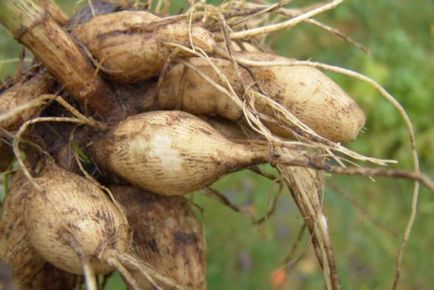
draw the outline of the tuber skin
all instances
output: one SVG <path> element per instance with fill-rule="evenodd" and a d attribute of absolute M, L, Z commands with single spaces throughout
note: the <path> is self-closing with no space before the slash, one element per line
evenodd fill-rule
<path fill-rule="evenodd" d="M 336 142 L 346 142 L 354 140 L 365 123 L 365 115 L 355 101 L 350 97 L 335 83 L 323 73 L 315 68 L 304 66 L 289 66 L 285 67 L 250 67 L 248 72 L 245 68 L 240 68 L 241 74 L 245 84 L 249 86 L 255 85 L 258 89 L 283 106 L 300 120 L 321 136 Z M 171 67 L 160 81 L 158 93 L 158 100 L 162 109 L 177 109 L 187 111 L 194 114 L 217 115 L 232 120 L 239 120 L 242 116 L 242 110 L 230 98 L 219 91 L 195 72 L 181 63 Z M 230 61 L 214 58 L 212 60 L 223 72 L 239 97 L 244 95 L 243 87 Z M 226 87 L 206 60 L 199 58 L 192 58 L 187 61 L 221 85 Z M 242 57 L 257 61 L 277 61 L 288 60 L 282 57 L 262 53 L 244 53 Z M 289 130 L 274 123 L 266 122 L 269 129 L 278 135 L 286 137 L 292 136 Z M 255 108 L 261 113 L 273 115 L 272 108 L 258 98 L 255 102 Z"/>
<path fill-rule="evenodd" d="M 113 186 L 109 188 L 116 199 L 125 209 L 130 227 L 133 232 L 133 241 L 132 246 L 134 251 L 140 258 L 153 266 L 158 272 L 171 279 L 178 285 L 186 290 L 206 290 L 206 262 L 205 243 L 201 227 L 196 219 L 188 201 L 184 198 L 179 196 L 167 197 L 156 195 L 130 186 Z M 147 290 L 155 289 L 146 281 L 133 273 L 142 289 Z M 170 287 L 165 289 L 175 289 Z"/>
<path fill-rule="evenodd" d="M 269 156 L 266 145 L 257 143 L 236 143 L 226 138 L 215 129 L 204 121 L 188 113 L 180 111 L 153 111 L 130 117 L 118 124 L 104 137 L 93 144 L 91 150 L 99 165 L 111 172 L 116 174 L 131 183 L 143 189 L 163 195 L 182 195 L 208 186 L 225 174 L 253 165 L 266 162 Z"/>
<path fill-rule="evenodd" d="M 171 68 L 160 82 L 158 89 L 158 98 L 159 104 L 162 109 L 173 109 L 186 111 L 196 115 L 217 115 L 233 121 L 238 120 L 242 117 L 242 110 L 236 106 L 230 98 L 216 89 L 207 81 L 199 76 L 197 73 L 181 64 L 177 64 Z M 234 90 L 239 95 L 243 95 L 242 83 L 238 81 L 235 71 L 229 61 L 222 59 L 212 58 L 213 63 L 218 67 L 222 69 L 226 77 L 230 80 Z M 206 60 L 196 57 L 188 59 L 188 62 L 202 71 L 213 80 L 222 85 L 224 84 L 218 81 L 219 77 Z M 242 70 L 243 75 L 243 79 L 247 80 L 247 83 L 253 83 L 252 79 L 246 70 Z"/>
<path fill-rule="evenodd" d="M 246 135 L 243 133 L 242 129 L 239 124 L 236 123 L 223 118 L 217 117 L 201 116 L 197 116 L 200 118 L 205 121 L 225 137 L 231 140 L 242 140 L 246 139 Z"/>
<path fill-rule="evenodd" d="M 8 193 L 4 203 L 0 222 L 0 257 L 4 261 L 12 268 L 14 281 L 18 290 L 46 289 L 53 290 L 57 289 L 62 290 L 73 289 L 77 283 L 77 276 L 62 271 L 50 265 L 33 249 L 28 238 L 24 222 L 24 209 L 25 201 L 30 190 L 30 185 L 20 170 L 13 178 L 11 188 Z M 56 276 L 56 280 L 62 281 L 61 286 L 51 278 Z"/>
<path fill-rule="evenodd" d="M 162 42 L 173 42 L 183 45 L 190 46 L 190 35 L 195 46 L 207 52 L 212 52 L 215 43 L 210 32 L 199 26 L 193 25 L 190 32 L 188 23 L 172 19 L 164 19 L 145 11 L 124 11 L 97 16 L 88 22 L 72 29 L 72 34 L 87 48 L 109 78 L 121 83 L 136 83 L 158 75 L 167 61 L 173 49 Z"/>
<path fill-rule="evenodd" d="M 29 185 L 22 174 L 17 173 L 12 182 L 12 186 L 6 198 L 3 208 L 0 227 L 0 253 L 1 257 L 12 269 L 14 273 L 15 282 L 20 289 L 30 289 L 32 279 L 34 275 L 40 271 L 45 263 L 41 256 L 34 251 L 27 238 L 23 217 L 25 200 L 29 190 Z"/>
<path fill-rule="evenodd" d="M 0 96 L 0 116 L 5 113 L 7 113 L 12 110 L 33 100 L 43 94 L 50 92 L 55 86 L 55 80 L 46 73 L 38 73 L 29 79 L 25 79 L 21 80 L 14 85 L 3 92 Z M 0 121 L 0 127 L 9 130 L 17 130 L 21 124 L 30 119 L 38 112 L 45 103 L 41 102 L 39 106 L 31 108 Z"/>
<path fill-rule="evenodd" d="M 125 216 L 120 210 L 101 190 L 97 185 L 82 177 L 64 170 L 51 164 L 45 168 L 40 176 L 34 180 L 42 188 L 42 192 L 32 187 L 25 205 L 25 224 L 31 244 L 44 259 L 59 268 L 70 273 L 83 274 L 83 259 L 88 259 L 95 273 L 100 274 L 109 273 L 115 269 L 105 261 L 110 252 L 126 253 L 130 243 L 130 234 L 128 224 Z"/>
<path fill-rule="evenodd" d="M 57 22 L 62 25 L 66 24 L 68 20 L 68 18 L 61 9 L 57 5 L 54 0 L 35 0 L 36 3 L 46 10 L 47 10 L 51 17 Z"/>
<path fill-rule="evenodd" d="M 133 3 L 128 0 L 123 1 L 115 0 L 92 0 L 91 2 L 87 2 L 87 5 L 82 6 L 75 14 L 70 17 L 67 23 L 67 26 L 72 27 L 82 24 L 89 21 L 95 17 L 95 16 L 100 15 L 112 13 L 116 11 L 127 10 L 132 8 Z"/>
<path fill-rule="evenodd" d="M 112 110 L 116 105 L 116 100 L 110 95 L 110 87 L 99 75 L 95 73 L 95 69 L 80 47 L 76 44 L 70 35 L 64 31 L 62 27 L 51 17 L 49 12 L 39 5 L 33 0 L 24 0 L 18 1 L 4 0 L 0 2 L 0 23 L 12 33 L 16 39 L 32 52 L 36 59 L 38 59 L 59 82 L 64 85 L 66 90 L 87 109 L 92 112 L 105 117 L 112 115 Z"/>
<path fill-rule="evenodd" d="M 18 107 L 30 102 L 41 95 L 50 91 L 55 87 L 55 81 L 46 73 L 39 72 L 33 76 L 20 79 L 17 83 L 4 91 L 0 95 L 0 128 L 9 131 L 15 131 L 26 121 L 27 121 L 36 115 L 41 109 L 45 102 L 42 102 L 37 106 L 32 107 L 23 111 L 18 112 L 7 117 L 4 116 Z M 12 149 L 6 141 L 10 138 L 2 129 L 0 132 L 0 172 L 7 170 L 14 157 L 13 154 Z"/>

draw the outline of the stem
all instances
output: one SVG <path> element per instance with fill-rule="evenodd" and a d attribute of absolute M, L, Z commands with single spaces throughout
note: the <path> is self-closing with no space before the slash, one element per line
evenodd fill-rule
<path fill-rule="evenodd" d="M 345 0 L 335 0 L 323 5 L 283 22 L 266 26 L 255 28 L 243 31 L 235 32 L 230 34 L 230 38 L 233 40 L 238 39 L 244 39 L 254 37 L 259 35 L 266 34 L 287 28 L 294 26 L 316 15 L 326 11 L 334 8 L 343 2 Z"/>
<path fill-rule="evenodd" d="M 322 209 L 322 203 L 321 199 L 322 191 L 322 179 L 318 179 L 314 171 L 306 168 L 301 168 L 286 166 L 277 166 L 294 199 L 305 221 L 307 227 L 312 236 L 312 241 L 317 258 L 322 268 L 327 290 L 336 290 L 340 289 L 340 284 L 337 272 L 335 258 L 332 247 L 327 222 Z"/>
<path fill-rule="evenodd" d="M 103 80 L 96 73 L 94 68 L 70 36 L 50 17 L 48 13 L 33 0 L 2 0 L 0 3 L 0 22 L 13 34 L 16 39 L 33 52 L 33 53 L 66 88 L 73 97 L 82 104 L 85 108 L 89 107 L 96 112 L 103 116 L 107 116 L 112 108 L 116 106 L 109 98 L 110 90 Z"/>

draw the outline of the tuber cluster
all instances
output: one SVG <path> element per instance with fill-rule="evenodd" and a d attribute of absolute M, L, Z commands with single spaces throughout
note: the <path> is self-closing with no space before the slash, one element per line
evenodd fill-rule
<path fill-rule="evenodd" d="M 365 115 L 355 100 L 320 70 L 308 64 L 290 65 L 292 60 L 275 55 L 269 48 L 266 54 L 254 37 L 273 31 L 273 24 L 259 29 L 245 29 L 251 25 L 258 25 L 261 15 L 274 12 L 277 6 L 254 11 L 238 4 L 213 6 L 200 2 L 185 13 L 172 16 L 126 1 L 92 1 L 68 20 L 52 0 L 5 0 L 0 3 L 0 22 L 32 53 L 34 64 L 2 87 L 0 97 L 0 166 L 6 177 L 13 174 L 11 189 L 7 190 L 0 221 L 0 258 L 12 268 L 17 289 L 75 289 L 84 283 L 88 290 L 103 289 L 97 276 L 119 271 L 130 289 L 173 289 L 206 290 L 206 252 L 203 230 L 185 196 L 190 193 L 206 189 L 223 176 L 247 168 L 264 175 L 257 165 L 269 164 L 275 167 L 278 177 L 268 177 L 288 186 L 306 222 L 318 260 L 323 269 L 326 289 L 339 289 L 339 282 L 325 215 L 321 205 L 322 177 L 314 169 L 331 169 L 327 161 L 332 157 L 341 164 L 350 160 L 369 160 L 340 145 L 356 138 L 365 123 Z M 291 23 L 309 20 L 317 14 L 331 8 L 331 3 L 297 15 Z M 158 10 L 168 11 L 167 1 L 159 1 Z M 291 26 L 286 22 L 278 27 Z"/>

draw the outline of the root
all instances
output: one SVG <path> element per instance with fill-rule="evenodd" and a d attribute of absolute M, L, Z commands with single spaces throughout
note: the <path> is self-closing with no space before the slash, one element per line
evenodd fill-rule
<path fill-rule="evenodd" d="M 48 122 L 66 122 L 75 123 L 83 125 L 87 125 L 101 129 L 108 128 L 105 124 L 101 123 L 83 115 L 62 98 L 58 96 L 54 95 L 43 95 L 33 101 L 37 101 L 35 102 L 32 101 L 19 107 L 15 110 L 13 110 L 13 115 L 19 114 L 23 110 L 23 106 L 28 109 L 31 106 L 40 105 L 44 103 L 48 100 L 54 100 L 57 102 L 74 115 L 77 118 L 65 117 L 40 117 L 24 122 L 20 127 L 12 143 L 13 151 L 18 163 L 22 169 L 24 174 L 28 180 L 36 189 L 40 190 L 39 186 L 34 180 L 34 179 L 27 168 L 21 156 L 21 153 L 19 147 L 22 137 L 21 137 L 25 132 L 29 126 L 37 123 Z M 9 117 L 12 116 L 8 114 Z M 32 103 L 31 105 L 28 104 Z"/>
<path fill-rule="evenodd" d="M 99 129 L 106 129 L 108 126 L 105 124 L 97 121 L 91 118 L 86 116 L 81 113 L 62 98 L 58 96 L 54 95 L 47 95 L 50 96 L 57 102 L 61 105 L 71 113 L 78 119 L 82 121 L 84 125 L 85 124 Z"/>
<path fill-rule="evenodd" d="M 293 264 L 294 262 L 298 260 L 298 257 L 299 257 L 303 254 L 305 250 L 304 250 L 296 257 L 295 255 L 306 229 L 306 223 L 303 222 L 303 225 L 301 226 L 296 239 L 293 244 L 288 254 L 285 258 L 282 264 L 282 267 L 284 267 L 288 270 L 289 270 L 289 266 Z"/>
<path fill-rule="evenodd" d="M 323 161 L 318 161 L 313 158 L 299 159 L 294 158 L 294 159 L 285 160 L 283 158 L 276 161 L 277 164 L 284 164 L 288 166 L 293 166 L 309 168 L 316 170 L 319 170 L 335 174 L 355 176 L 374 176 L 395 178 L 412 180 L 423 185 L 428 189 L 434 193 L 434 182 L 428 177 L 419 172 L 414 172 L 396 169 L 378 168 L 356 167 L 348 167 L 344 168 L 339 166 L 335 166 Z"/>
<path fill-rule="evenodd" d="M 77 153 L 74 153 L 74 157 L 77 164 L 80 170 L 83 174 L 85 178 L 105 192 L 106 192 L 109 197 L 114 204 L 120 211 L 120 212 L 125 213 L 125 209 L 114 197 L 110 189 L 100 183 L 92 176 L 86 171 L 81 163 L 80 158 Z"/>
<path fill-rule="evenodd" d="M 89 256 L 84 253 L 80 244 L 75 238 L 67 225 L 65 225 L 64 231 L 59 231 L 59 237 L 63 239 L 66 244 L 74 250 L 79 257 L 82 265 L 83 274 L 85 278 L 86 290 L 98 290 L 97 282 L 95 272 L 92 267 Z M 56 212 L 58 211 L 53 207 Z M 60 214 L 59 217 L 60 219 Z"/>
<path fill-rule="evenodd" d="M 416 180 L 413 192 L 412 209 L 401 246 L 397 256 L 394 289 L 395 289 L 399 279 L 400 273 L 400 266 L 402 262 L 402 257 L 413 226 L 417 209 L 419 190 L 419 182 L 423 182 L 423 184 L 432 190 L 432 182 L 426 177 L 420 174 L 413 127 L 411 122 L 401 105 L 382 87 L 375 81 L 368 77 L 350 70 L 314 62 L 307 61 L 263 62 L 251 61 L 238 56 L 236 59 L 238 63 L 248 66 L 273 66 L 304 65 L 319 68 L 342 74 L 367 82 L 376 88 L 398 111 L 403 118 L 405 122 L 409 136 L 414 163 L 415 172 L 407 174 L 394 173 L 371 169 L 368 174 L 365 169 L 365 174 L 388 176 L 413 179 Z M 262 135 L 275 146 L 285 144 L 285 141 L 277 140 L 262 123 L 259 119 L 258 114 L 249 111 L 246 102 L 242 102 L 234 92 L 226 78 L 212 62 L 207 55 L 176 44 L 166 43 L 168 45 L 179 47 L 195 55 L 203 58 L 207 60 L 227 86 L 227 89 L 221 86 L 194 67 L 185 61 L 179 61 L 197 73 L 214 87 L 232 99 L 238 106 L 243 108 L 244 115 L 250 127 L 254 130 Z M 364 156 L 350 150 L 338 144 L 320 138 L 321 144 L 313 143 L 321 149 L 326 149 L 326 152 L 336 151 L 357 160 L 369 162 L 380 165 L 384 165 L 397 162 L 393 160 L 383 160 Z M 268 99 L 257 92 L 253 92 L 256 96 L 265 98 L 273 107 L 279 110 L 287 117 L 290 116 L 289 121 L 294 123 L 294 116 Z M 295 122 L 304 132 L 308 132 L 313 136 L 317 135 L 312 130 L 300 122 Z M 332 171 L 336 173 L 345 174 L 343 169 L 336 169 L 339 167 L 327 168 L 325 167 L 321 170 Z M 361 174 L 361 169 L 351 169 L 345 173 Z M 219 51 L 216 48 L 216 53 L 226 57 L 226 52 Z M 306 144 L 298 143 L 302 146 Z M 340 163 L 339 159 L 336 160 Z"/>
<path fill-rule="evenodd" d="M 23 62 L 29 63 L 33 61 L 33 59 L 29 58 L 22 59 L 20 58 L 12 58 L 8 59 L 4 59 L 0 60 L 0 65 L 8 64 L 12 63 L 16 63 Z"/>
<path fill-rule="evenodd" d="M 256 225 L 260 225 L 264 223 L 266 221 L 273 215 L 275 211 L 279 200 L 283 192 L 283 186 L 282 182 L 279 182 L 279 187 L 277 192 L 271 203 L 271 206 L 265 214 L 264 216 L 252 222 Z"/>
<path fill-rule="evenodd" d="M 313 9 L 305 13 L 299 15 L 286 21 L 280 23 L 268 25 L 268 26 L 259 27 L 247 30 L 231 33 L 230 38 L 233 40 L 250 38 L 288 28 L 296 25 L 312 17 L 328 10 L 334 9 L 337 6 L 343 2 L 343 0 L 333 0 L 333 1 Z"/>
<path fill-rule="evenodd" d="M 253 18 L 257 18 L 257 17 L 280 9 L 284 6 L 292 2 L 294 0 L 286 0 L 282 1 L 279 1 L 276 3 L 269 5 L 257 5 L 256 9 L 251 9 L 254 11 L 246 11 L 245 15 L 246 16 L 242 18 L 230 23 L 231 26 L 235 26 L 247 21 L 248 20 Z M 249 3 L 244 3 L 245 5 L 250 6 Z M 241 15 L 236 15 L 239 16 L 243 16 Z M 241 11 L 239 12 L 243 12 L 245 11 Z"/>
<path fill-rule="evenodd" d="M 268 140 L 272 140 L 275 145 L 280 145 L 275 143 L 275 138 L 263 124 L 255 114 L 249 111 L 245 102 L 242 103 L 231 87 L 230 83 L 225 77 L 206 55 L 190 50 L 188 51 L 207 60 L 227 86 L 227 89 L 221 86 L 194 67 L 185 61 L 179 61 L 197 73 L 221 92 L 229 96 L 239 106 L 243 108 L 243 111 L 248 123 L 251 128 L 262 135 Z M 393 160 L 383 160 L 367 157 L 351 151 L 343 147 L 339 144 L 335 144 L 327 140 L 321 140 L 321 138 L 316 138 L 323 142 L 316 145 L 324 149 L 334 156 L 331 151 L 337 151 L 357 160 L 366 161 L 381 165 L 394 162 Z M 375 86 L 387 99 L 393 103 L 403 117 L 408 127 L 411 141 L 414 149 L 414 135 L 411 123 L 401 106 L 377 83 L 367 77 L 360 75 L 356 75 Z M 412 212 L 401 249 L 398 255 L 397 265 L 401 265 L 403 251 L 414 221 L 415 210 L 417 205 L 418 183 L 415 187 L 413 198 Z M 290 116 L 289 121 L 296 124 L 304 130 L 308 132 L 315 137 L 316 133 L 299 121 L 283 108 L 280 108 L 279 104 L 275 104 L 271 101 L 257 92 L 253 92 L 254 95 L 265 99 L 286 116 Z M 321 168 L 324 170 L 342 174 L 348 174 L 352 173 L 355 174 L 368 173 L 367 171 L 359 168 L 351 168 L 349 171 L 339 167 L 328 167 Z M 422 181 L 423 179 L 424 184 L 431 188 L 430 182 L 427 182 L 427 178 L 422 178 L 418 172 L 418 164 L 416 174 L 396 174 L 402 178 L 411 178 Z M 368 170 L 371 175 L 393 175 L 390 171 L 384 174 L 385 170 Z M 305 65 L 312 62 L 304 62 L 296 61 L 290 65 Z M 337 289 L 338 285 L 337 279 L 333 278 L 334 289 Z M 240 64 L 251 65 L 249 61 L 244 62 L 237 60 Z M 332 251 L 328 246 L 327 249 L 323 249 L 326 253 Z M 267 65 L 276 65 L 272 62 L 268 62 Z M 336 156 L 336 160 L 343 165 L 343 164 Z M 325 68 L 318 64 L 315 67 Z M 396 275 L 399 278 L 399 269 Z M 348 70 L 345 70 L 345 71 L 348 76 Z M 305 164 L 306 167 L 313 167 Z M 416 150 L 412 150 L 414 155 Z M 329 238 L 324 237 L 327 241 Z M 328 284 L 331 288 L 331 283 Z M 355 74 L 353 71 L 351 75 Z M 333 255 L 329 253 L 329 256 Z M 397 266 L 397 269 L 401 267 Z"/>
<path fill-rule="evenodd" d="M 338 30 L 313 19 L 318 14 L 333 9 L 345 0 L 334 0 L 302 10 L 291 10 L 283 7 L 292 0 L 282 0 L 275 4 L 261 5 L 230 1 L 220 7 L 209 5 L 204 1 L 197 2 L 190 0 L 191 8 L 184 14 L 176 17 L 188 20 L 190 33 L 189 35 L 191 48 L 173 43 L 162 43 L 175 48 L 169 57 L 166 66 L 175 61 L 192 70 L 225 96 L 229 97 L 242 113 L 245 122 L 251 130 L 261 135 L 267 142 L 270 154 L 270 162 L 280 170 L 279 191 L 269 207 L 265 216 L 253 222 L 257 224 L 264 222 L 273 214 L 282 191 L 282 181 L 286 182 L 306 222 L 284 263 L 289 264 L 301 240 L 305 227 L 309 229 L 315 252 L 323 271 L 326 288 L 335 290 L 340 288 L 326 217 L 322 209 L 322 186 L 318 183 L 311 185 L 320 177 L 309 175 L 310 180 L 306 181 L 297 176 L 297 172 L 311 173 L 307 168 L 335 174 L 390 177 L 413 180 L 414 184 L 410 214 L 396 259 L 396 269 L 392 289 L 396 290 L 400 279 L 402 259 L 416 218 L 420 183 L 434 193 L 434 182 L 420 171 L 413 126 L 408 116 L 400 104 L 382 87 L 375 80 L 356 72 L 347 69 L 311 61 L 294 61 L 272 62 L 253 61 L 233 54 L 232 41 L 250 39 L 295 26 L 302 22 L 306 22 L 332 33 L 362 50 L 367 51 L 364 46 Z M 355 162 L 360 161 L 385 166 L 396 161 L 373 158 L 365 156 L 320 136 L 288 110 L 265 94 L 256 85 L 256 80 L 249 84 L 242 76 L 241 69 L 257 66 L 293 66 L 296 65 L 309 66 L 345 75 L 368 83 L 376 89 L 396 108 L 403 119 L 407 128 L 413 160 L 413 171 L 408 171 L 395 169 L 361 167 Z M 92 57 L 87 49 L 83 47 L 97 68 L 96 73 L 73 43 L 70 41 L 70 52 L 75 52 L 83 60 L 83 64 L 67 64 L 76 75 L 70 82 L 61 66 L 51 65 L 50 58 L 43 57 L 42 61 L 57 75 L 75 97 L 84 104 L 90 101 L 91 108 L 104 117 L 115 111 L 101 92 L 110 91 L 105 82 L 97 73 L 99 70 L 108 71 L 104 66 L 104 58 L 97 63 Z M 45 106 L 48 102 L 56 101 L 75 117 L 42 117 L 27 121 L 22 124 L 13 140 L 12 147 L 18 163 L 29 181 L 37 190 L 41 189 L 21 155 L 20 144 L 22 137 L 29 126 L 42 122 L 68 122 L 90 126 L 100 129 L 108 129 L 107 125 L 85 116 L 59 96 L 53 95 L 43 95 L 0 115 L 0 122 L 15 118 L 28 110 Z M 230 61 L 243 90 L 243 95 L 238 95 L 223 72 L 204 51 L 194 45 L 191 31 L 193 24 L 200 16 L 203 23 L 211 25 L 213 33 L 220 28 L 221 32 L 215 35 L 217 40 L 224 40 L 226 45 L 225 50 L 215 47 L 215 54 Z M 176 283 L 160 274 L 150 265 L 138 259 L 134 255 L 114 252 L 106 254 L 105 261 L 117 269 L 135 290 L 141 287 L 129 270 L 139 271 L 155 289 L 163 289 L 158 283 L 181 289 Z M 192 55 L 204 58 L 218 76 L 218 80 L 214 80 L 188 62 L 178 57 L 178 51 L 186 51 Z M 88 290 L 97 290 L 95 275 L 89 262 L 78 247 Z M 297 138 L 293 141 L 274 135 L 266 126 L 267 121 L 287 128 Z M 110 191 L 98 182 L 84 170 L 76 153 L 75 158 L 80 169 L 87 178 L 107 192 L 119 209 L 124 210 L 113 197 Z M 263 17 L 270 13 L 278 13 L 291 18 L 278 23 L 264 25 Z M 155 7 L 156 12 L 167 13 L 171 0 L 159 0 L 154 6 L 152 0 L 147 0 L 149 8 Z M 224 196 L 210 188 L 205 190 L 236 212 L 243 211 L 233 204 Z M 259 27 L 237 31 L 231 29 L 253 19 Z M 268 115 L 258 112 L 256 108 L 260 102 L 265 104 L 274 111 Z M 15 35 L 18 39 L 25 40 L 21 31 L 31 31 L 35 27 L 39 27 L 41 23 L 36 22 L 32 27 L 25 27 Z M 30 40 L 52 39 L 45 31 L 41 36 L 29 34 Z M 62 30 L 41 14 L 42 19 L 62 36 Z M 252 167 L 253 171 L 277 182 L 277 177 L 265 174 L 256 167 Z M 57 57 L 64 57 L 65 52 L 55 48 L 54 44 L 47 46 L 52 51 L 61 53 Z M 95 84 L 84 92 L 77 84 L 88 83 Z M 87 1 L 94 17 L 95 11 L 91 0 Z M 36 56 L 47 55 L 39 49 L 34 52 Z M 86 72 L 84 76 L 77 72 L 80 67 Z M 232 5 L 241 5 L 239 9 L 231 9 Z M 164 79 L 165 68 L 159 76 Z M 59 214 L 54 207 L 53 212 Z M 71 40 L 65 35 L 65 40 Z"/>
<path fill-rule="evenodd" d="M 95 274 L 90 263 L 87 258 L 87 260 L 82 260 L 83 270 L 87 290 L 98 290 L 96 278 Z"/>
<path fill-rule="evenodd" d="M 275 182 L 273 181 L 278 181 L 280 184 L 280 177 L 275 176 L 275 175 L 264 171 L 259 167 L 256 165 L 249 167 L 248 169 L 253 172 L 265 178 L 270 179 L 268 180 Z"/>
<path fill-rule="evenodd" d="M 107 263 L 115 268 L 119 271 L 126 281 L 128 283 L 134 288 L 132 289 L 138 290 L 142 288 L 140 286 L 135 279 L 130 273 L 117 258 L 115 255 L 110 255 L 106 260 Z"/>
<path fill-rule="evenodd" d="M 316 254 L 323 269 L 323 273 L 326 284 L 326 289 L 340 289 L 339 280 L 337 274 L 334 255 L 331 246 L 327 223 L 326 219 L 322 211 L 322 204 L 319 193 L 322 189 L 315 177 L 308 170 L 296 170 L 295 168 L 278 166 L 280 172 L 288 186 L 299 208 L 312 235 L 314 245 Z"/>
<path fill-rule="evenodd" d="M 157 280 L 158 280 L 168 286 L 172 287 L 176 289 L 183 290 L 183 288 L 170 279 L 162 275 L 155 270 L 153 268 L 151 265 L 149 265 L 141 260 L 130 254 L 123 254 L 118 256 L 119 260 L 133 268 L 137 270 L 141 273 L 146 277 L 150 276 Z M 155 287 L 158 287 L 155 283 L 153 279 L 150 280 L 148 279 L 151 284 Z"/>
<path fill-rule="evenodd" d="M 369 212 L 366 206 L 361 203 L 353 196 L 348 192 L 342 189 L 335 184 L 331 183 L 326 186 L 331 189 L 335 192 L 339 194 L 349 203 L 353 206 L 361 217 L 370 223 L 374 226 L 388 234 L 395 239 L 398 239 L 399 235 L 391 228 L 384 224 L 382 220 L 371 217 Z"/>
<path fill-rule="evenodd" d="M 344 41 L 358 48 L 364 52 L 369 54 L 369 49 L 365 46 L 344 33 L 336 28 L 332 27 L 312 18 L 304 19 L 305 22 L 315 26 L 326 31 L 335 35 L 340 38 Z M 288 9 L 281 7 L 278 3 L 271 5 L 264 5 L 252 3 L 244 3 L 248 7 L 252 7 L 252 9 L 257 10 L 261 9 L 264 10 L 269 9 L 266 13 L 275 12 L 285 16 L 294 17 L 304 14 L 300 11 L 295 9 Z M 238 22 L 230 24 L 236 25 L 239 24 Z"/>
<path fill-rule="evenodd" d="M 70 112 L 77 118 L 81 120 L 85 124 L 98 128 L 104 129 L 108 127 L 106 125 L 82 114 L 76 109 L 67 102 L 61 97 L 56 95 L 46 94 L 41 96 L 17 107 L 7 112 L 0 115 L 0 122 L 13 118 L 19 115 L 23 112 L 36 107 L 40 107 L 44 105 L 49 101 L 53 100 L 57 102 Z"/>
<path fill-rule="evenodd" d="M 96 13 L 92 3 L 92 0 L 87 0 L 88 4 L 88 5 L 90 8 L 93 19 L 96 15 Z"/>
<path fill-rule="evenodd" d="M 271 217 L 274 213 L 277 206 L 278 201 L 283 191 L 283 187 L 281 183 L 279 183 L 279 189 L 276 195 L 273 199 L 270 207 L 266 213 L 261 218 L 256 218 L 251 214 L 245 211 L 230 201 L 225 195 L 221 193 L 217 190 L 211 187 L 204 188 L 203 190 L 206 195 L 216 200 L 226 207 L 235 212 L 245 216 L 251 220 L 254 225 L 261 225 Z"/>
<path fill-rule="evenodd" d="M 208 196 L 216 200 L 222 204 L 235 212 L 243 214 L 241 213 L 243 213 L 242 209 L 241 209 L 230 201 L 227 197 L 215 189 L 211 188 L 212 187 L 208 187 L 203 189 L 204 193 Z"/>
<path fill-rule="evenodd" d="M 19 165 L 23 171 L 23 173 L 34 188 L 40 191 L 42 190 L 40 186 L 36 183 L 33 177 L 24 162 L 21 156 L 21 152 L 19 148 L 20 142 L 24 133 L 30 125 L 43 122 L 67 122 L 80 124 L 84 124 L 83 121 L 76 118 L 64 117 L 40 117 L 28 121 L 23 124 L 18 131 L 13 141 L 13 146 L 12 144 L 14 154 Z"/>

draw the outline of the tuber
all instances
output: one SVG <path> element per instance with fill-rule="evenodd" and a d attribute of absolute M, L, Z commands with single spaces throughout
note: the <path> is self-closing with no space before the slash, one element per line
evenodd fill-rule
<path fill-rule="evenodd" d="M 316 68 L 299 66 L 273 67 L 257 66 L 259 67 L 240 68 L 241 76 L 246 86 L 256 86 L 258 90 L 264 93 L 283 106 L 290 112 L 320 135 L 333 141 L 342 142 L 354 140 L 365 122 L 365 117 L 363 112 L 354 100 L 349 97 L 337 84 Z M 242 108 L 234 103 L 230 97 L 220 92 L 196 72 L 182 64 L 177 64 L 170 69 L 159 82 L 158 99 L 161 107 L 165 109 L 178 109 L 197 114 L 217 115 L 232 120 L 236 120 L 242 117 Z M 212 62 L 222 71 L 239 97 L 244 96 L 244 89 L 230 61 L 222 59 L 212 58 Z M 191 58 L 188 62 L 220 85 L 225 86 L 207 60 L 200 58 Z M 288 60 L 284 58 L 263 53 L 245 53 L 242 57 L 257 61 L 271 61 Z M 272 107 L 262 99 L 258 97 L 255 101 L 255 108 L 261 113 L 271 116 L 275 114 Z M 276 123 L 267 122 L 267 126 L 276 134 L 286 137 L 291 137 L 290 131 Z"/>
<path fill-rule="evenodd" d="M 44 259 L 59 268 L 70 273 L 85 275 L 88 288 L 96 289 L 95 274 L 103 274 L 118 270 L 135 289 L 139 289 L 136 281 L 130 274 L 130 270 L 137 270 L 147 278 L 153 276 L 166 283 L 170 282 L 150 268 L 141 260 L 129 252 L 131 241 L 131 234 L 125 214 L 119 205 L 111 201 L 97 184 L 85 178 L 62 169 L 56 165 L 48 163 L 39 176 L 33 180 L 38 185 L 33 187 L 25 204 L 25 225 L 31 244 Z"/>
<path fill-rule="evenodd" d="M 154 266 L 157 271 L 170 278 L 178 285 L 186 290 L 206 290 L 206 262 L 205 243 L 201 227 L 196 219 L 188 201 L 184 197 L 174 196 L 169 197 L 161 196 L 126 186 L 114 186 L 110 188 L 116 200 L 125 208 L 129 224 L 133 232 L 133 242 L 132 246 L 135 252 L 140 258 Z M 137 277 L 138 284 L 144 289 L 153 289 L 147 280 Z"/>
<path fill-rule="evenodd" d="M 25 221 L 30 241 L 36 250 L 48 261 L 57 267 L 71 273 L 82 274 L 82 263 L 81 258 L 77 253 L 88 255 L 93 268 L 97 273 L 104 274 L 112 271 L 113 267 L 106 263 L 107 258 L 110 251 L 123 253 L 127 251 L 130 241 L 128 224 L 124 215 L 109 199 L 99 187 L 82 177 L 50 165 L 36 180 L 37 184 L 43 189 L 42 193 L 35 189 L 30 192 L 26 202 Z"/>
<path fill-rule="evenodd" d="M 268 158 L 267 145 L 247 142 L 237 143 L 226 138 L 206 122 L 188 113 L 180 111 L 154 111 L 130 117 L 118 124 L 104 137 L 92 145 L 92 150 L 99 165 L 123 178 L 132 184 L 162 195 L 180 195 L 203 188 L 211 184 L 223 175 L 252 165 L 266 162 Z"/>
<path fill-rule="evenodd" d="M 30 185 L 20 170 L 12 180 L 12 185 L 5 200 L 0 221 L 0 257 L 13 269 L 14 281 L 19 290 L 44 289 L 48 289 L 52 290 L 56 289 L 60 290 L 73 289 L 76 284 L 76 276 L 57 269 L 51 266 L 34 250 L 29 241 L 25 227 L 24 220 L 24 209 L 25 201 L 30 190 Z M 52 278 L 54 275 L 57 280 L 62 281 L 62 285 L 55 284 Z"/>
<path fill-rule="evenodd" d="M 111 79 L 123 83 L 135 83 L 158 75 L 174 49 L 166 45 L 162 42 L 172 42 L 190 46 L 190 39 L 194 45 L 208 52 L 213 51 L 214 41 L 210 33 L 202 27 L 194 25 L 190 28 L 188 23 L 172 19 L 163 19 L 146 11 L 123 11 L 120 12 L 97 16 L 85 24 L 73 28 L 72 32 L 75 37 L 88 48 L 93 57 L 100 63 L 102 69 Z"/>

